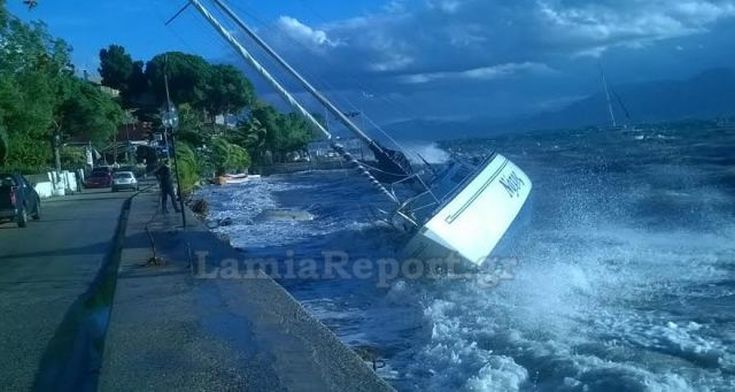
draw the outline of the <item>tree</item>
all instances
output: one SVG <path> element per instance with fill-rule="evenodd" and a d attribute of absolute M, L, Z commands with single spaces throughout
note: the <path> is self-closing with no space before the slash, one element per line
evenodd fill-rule
<path fill-rule="evenodd" d="M 61 106 L 60 110 L 61 116 L 60 122 L 61 128 L 66 135 L 82 137 L 98 145 L 108 141 L 116 133 L 124 118 L 124 112 L 118 103 L 94 85 L 78 79 L 73 79 L 71 88 L 72 92 Z"/>
<path fill-rule="evenodd" d="M 235 131 L 228 134 L 228 140 L 232 143 L 244 147 L 250 151 L 252 156 L 253 155 L 257 156 L 257 153 L 265 149 L 267 138 L 267 130 L 257 118 L 251 116 L 249 120 L 240 124 Z"/>
<path fill-rule="evenodd" d="M 274 108 L 270 105 L 260 103 L 251 111 L 251 116 L 259 122 L 265 129 L 265 139 L 264 148 L 272 152 L 281 155 L 302 149 L 314 138 L 314 133 L 312 125 L 302 116 L 295 113 L 290 113 L 286 115 L 281 114 Z"/>
<path fill-rule="evenodd" d="M 198 110 L 206 109 L 208 83 L 211 77 L 211 68 L 208 62 L 202 57 L 178 52 L 169 52 L 156 56 L 147 63 L 145 74 L 150 83 L 150 87 L 159 104 L 166 103 L 164 80 L 164 75 L 168 74 L 170 92 L 172 100 L 178 104 L 188 103 L 194 108 Z"/>
<path fill-rule="evenodd" d="M 209 117 L 220 114 L 235 113 L 251 105 L 255 100 L 255 92 L 253 86 L 240 70 L 230 65 L 211 65 L 203 57 L 177 52 L 170 52 L 155 56 L 146 66 L 145 74 L 150 84 L 150 88 L 160 104 L 165 102 L 165 94 L 164 75 L 168 75 L 171 99 L 178 104 L 188 103 L 193 109 L 206 112 Z"/>
<path fill-rule="evenodd" d="M 8 153 L 9 143 L 7 131 L 6 131 L 4 126 L 0 122 L 0 167 L 5 163 Z"/>
<path fill-rule="evenodd" d="M 145 63 L 142 61 L 134 61 L 132 71 L 128 81 L 128 90 L 124 97 L 127 100 L 131 100 L 144 94 L 149 88 L 147 79 L 145 73 L 144 69 Z"/>
<path fill-rule="evenodd" d="M 124 47 L 112 44 L 107 48 L 101 50 L 99 54 L 100 60 L 100 65 L 99 72 L 102 78 L 102 84 L 109 87 L 120 91 L 122 95 L 127 95 L 131 79 L 134 69 L 134 64 L 131 56 L 126 52 Z"/>
<path fill-rule="evenodd" d="M 215 169 L 216 175 L 222 175 L 229 171 L 243 171 L 249 167 L 251 163 L 250 157 L 248 153 L 244 148 L 228 142 L 227 140 L 221 137 L 213 137 L 211 145 L 211 160 Z"/>
<path fill-rule="evenodd" d="M 77 170 L 76 169 L 84 168 L 87 162 L 86 148 L 82 147 L 65 147 L 61 152 L 60 159 L 64 168 Z"/>
<path fill-rule="evenodd" d="M 296 151 L 304 149 L 314 138 L 314 131 L 311 123 L 302 115 L 291 112 L 284 116 L 282 114 L 283 124 L 282 129 L 285 134 L 280 146 L 279 147 L 281 151 L 288 152 Z"/>
<path fill-rule="evenodd" d="M 278 142 L 278 138 L 279 120 L 280 114 L 270 105 L 259 103 L 255 107 L 251 112 L 251 117 L 256 120 L 265 130 L 264 134 L 265 138 L 263 145 L 266 149 L 274 150 Z"/>
<path fill-rule="evenodd" d="M 213 131 L 211 127 L 207 127 L 201 114 L 193 109 L 190 104 L 183 104 L 178 106 L 179 124 L 177 135 L 177 139 L 192 146 L 202 146 L 206 145 L 212 135 Z"/>
<path fill-rule="evenodd" d="M 57 161 L 61 160 L 58 143 L 64 134 L 85 136 L 100 144 L 106 142 L 117 129 L 122 112 L 118 104 L 109 96 L 96 87 L 74 76 L 74 69 L 70 62 L 71 49 L 64 41 L 50 36 L 42 23 L 24 23 L 16 18 L 8 18 L 4 8 L 4 2 L 0 0 L 0 123 L 3 129 L 0 133 L 0 165 L 24 172 L 36 171 L 47 168 L 54 150 Z"/>
<path fill-rule="evenodd" d="M 210 114 L 225 114 L 237 112 L 250 105 L 255 101 L 255 94 L 254 87 L 241 71 L 231 65 L 215 65 L 211 67 L 210 78 L 208 82 L 207 97 L 205 103 L 205 107 Z"/>
<path fill-rule="evenodd" d="M 64 41 L 50 37 L 42 23 L 26 24 L 17 19 L 7 19 L 0 27 L 0 41 L 4 43 L 0 49 L 0 121 L 6 126 L 7 140 L 7 149 L 5 165 L 24 171 L 45 167 L 51 154 L 51 149 L 38 147 L 49 145 L 51 133 L 54 128 L 54 114 L 60 102 L 58 93 L 65 80 L 72 77 L 73 69 L 70 65 L 70 50 Z"/>
<path fill-rule="evenodd" d="M 191 193 L 191 192 L 199 181 L 199 171 L 200 165 L 198 161 L 197 156 L 190 146 L 185 143 L 177 142 L 176 147 L 176 154 L 179 173 L 180 178 L 179 178 L 181 190 L 184 195 Z"/>
<path fill-rule="evenodd" d="M 7 12 L 5 8 L 5 0 L 0 0 L 0 26 L 4 26 L 7 20 Z"/>

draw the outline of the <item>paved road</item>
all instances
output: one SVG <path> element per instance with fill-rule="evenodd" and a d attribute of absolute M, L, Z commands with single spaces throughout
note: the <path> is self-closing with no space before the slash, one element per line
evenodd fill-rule
<path fill-rule="evenodd" d="M 86 291 L 111 248 L 111 243 L 123 203 L 130 193 L 112 193 L 108 191 L 88 191 L 83 194 L 42 202 L 42 220 L 30 222 L 27 228 L 21 229 L 10 223 L 0 225 L 0 391 L 28 390 L 32 387 L 40 361 L 70 307 L 78 297 Z"/>
<path fill-rule="evenodd" d="M 331 332 L 310 315 L 275 282 L 264 275 L 255 280 L 195 279 L 186 249 L 208 251 L 214 267 L 220 260 L 237 260 L 241 255 L 191 218 L 191 227 L 185 232 L 179 231 L 179 216 L 156 214 L 158 202 L 154 189 L 134 198 L 129 214 L 125 213 L 126 235 L 114 236 L 125 200 L 132 195 L 95 192 L 44 203 L 41 220 L 22 230 L 11 224 L 0 225 L 0 391 L 55 390 L 61 391 L 196 390 L 388 391 L 393 390 Z M 151 252 L 147 226 L 156 240 L 156 246 L 166 265 L 145 266 Z M 113 300 L 110 278 L 117 281 Z M 115 253 L 114 242 L 125 248 Z M 104 338 L 104 353 L 98 351 Z"/>

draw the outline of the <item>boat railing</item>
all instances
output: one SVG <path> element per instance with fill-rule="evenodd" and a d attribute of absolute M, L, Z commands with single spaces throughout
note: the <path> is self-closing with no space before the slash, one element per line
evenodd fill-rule
<path fill-rule="evenodd" d="M 396 191 L 396 186 L 401 185 L 407 183 L 417 183 L 423 190 L 423 191 L 410 199 L 414 199 L 424 195 L 429 194 L 436 202 L 440 202 L 439 198 L 435 194 L 430 187 L 422 177 L 423 171 L 419 171 L 390 184 L 391 190 Z"/>
<path fill-rule="evenodd" d="M 422 222 L 424 219 L 419 217 L 431 216 L 436 209 L 441 203 L 431 191 L 427 188 L 424 192 L 419 193 L 404 201 L 399 209 L 401 213 L 412 217 L 414 221 Z"/>
<path fill-rule="evenodd" d="M 443 190 L 440 188 L 434 189 L 428 185 L 421 176 L 417 173 L 403 180 L 404 182 L 416 179 L 416 183 L 423 189 L 420 192 L 403 202 L 400 209 L 403 213 L 412 215 L 417 221 L 421 221 L 420 216 L 432 216 L 450 201 L 469 183 L 474 180 L 485 167 L 496 157 L 496 153 L 494 152 L 489 155 L 479 164 L 473 164 L 456 160 L 455 163 L 473 169 L 459 182 L 450 181 L 452 186 Z M 451 170 L 447 170 L 441 177 L 446 178 L 453 175 Z M 434 185 L 443 183 L 441 178 L 433 181 Z M 440 190 L 441 196 L 437 195 L 436 189 Z"/>

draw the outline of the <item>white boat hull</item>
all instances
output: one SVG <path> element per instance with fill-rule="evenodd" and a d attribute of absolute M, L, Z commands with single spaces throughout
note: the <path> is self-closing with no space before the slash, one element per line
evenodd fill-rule
<path fill-rule="evenodd" d="M 250 182 L 256 180 L 258 180 L 262 177 L 259 175 L 233 175 L 229 176 L 225 176 L 225 183 L 228 184 L 242 184 Z"/>
<path fill-rule="evenodd" d="M 532 182 L 522 170 L 502 155 L 495 155 L 476 176 L 433 216 L 427 222 L 409 242 L 404 250 L 406 258 L 424 260 L 444 259 L 455 254 L 464 261 L 477 265 L 482 265 L 496 247 L 521 211 L 529 196 L 532 188 Z"/>

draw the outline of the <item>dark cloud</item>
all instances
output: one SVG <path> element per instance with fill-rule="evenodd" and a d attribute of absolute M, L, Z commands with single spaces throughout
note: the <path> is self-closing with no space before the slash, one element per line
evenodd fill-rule
<path fill-rule="evenodd" d="M 682 50 L 707 52 L 721 47 L 704 49 L 695 37 L 705 37 L 723 44 L 715 32 L 730 24 L 735 14 L 735 1 L 715 0 L 611 0 L 593 1 L 571 0 L 526 0 L 504 1 L 472 0 L 395 0 L 386 4 L 381 12 L 309 27 L 292 16 L 284 15 L 277 21 L 276 28 L 263 32 L 289 59 L 318 81 L 330 80 L 324 88 L 341 91 L 342 95 L 366 106 L 378 106 L 369 96 L 376 94 L 410 105 L 418 101 L 423 105 L 412 113 L 418 115 L 427 111 L 446 115 L 457 112 L 511 114 L 537 110 L 558 102 L 564 102 L 595 86 L 597 57 L 625 56 L 628 65 L 644 58 L 664 71 L 668 66 L 681 71 L 681 65 L 659 61 L 657 56 L 672 62 L 682 58 Z M 626 81 L 635 79 L 636 75 L 611 69 L 611 73 Z M 610 60 L 613 65 L 623 67 L 625 62 Z M 666 77 L 666 72 L 657 72 L 656 78 Z"/>

